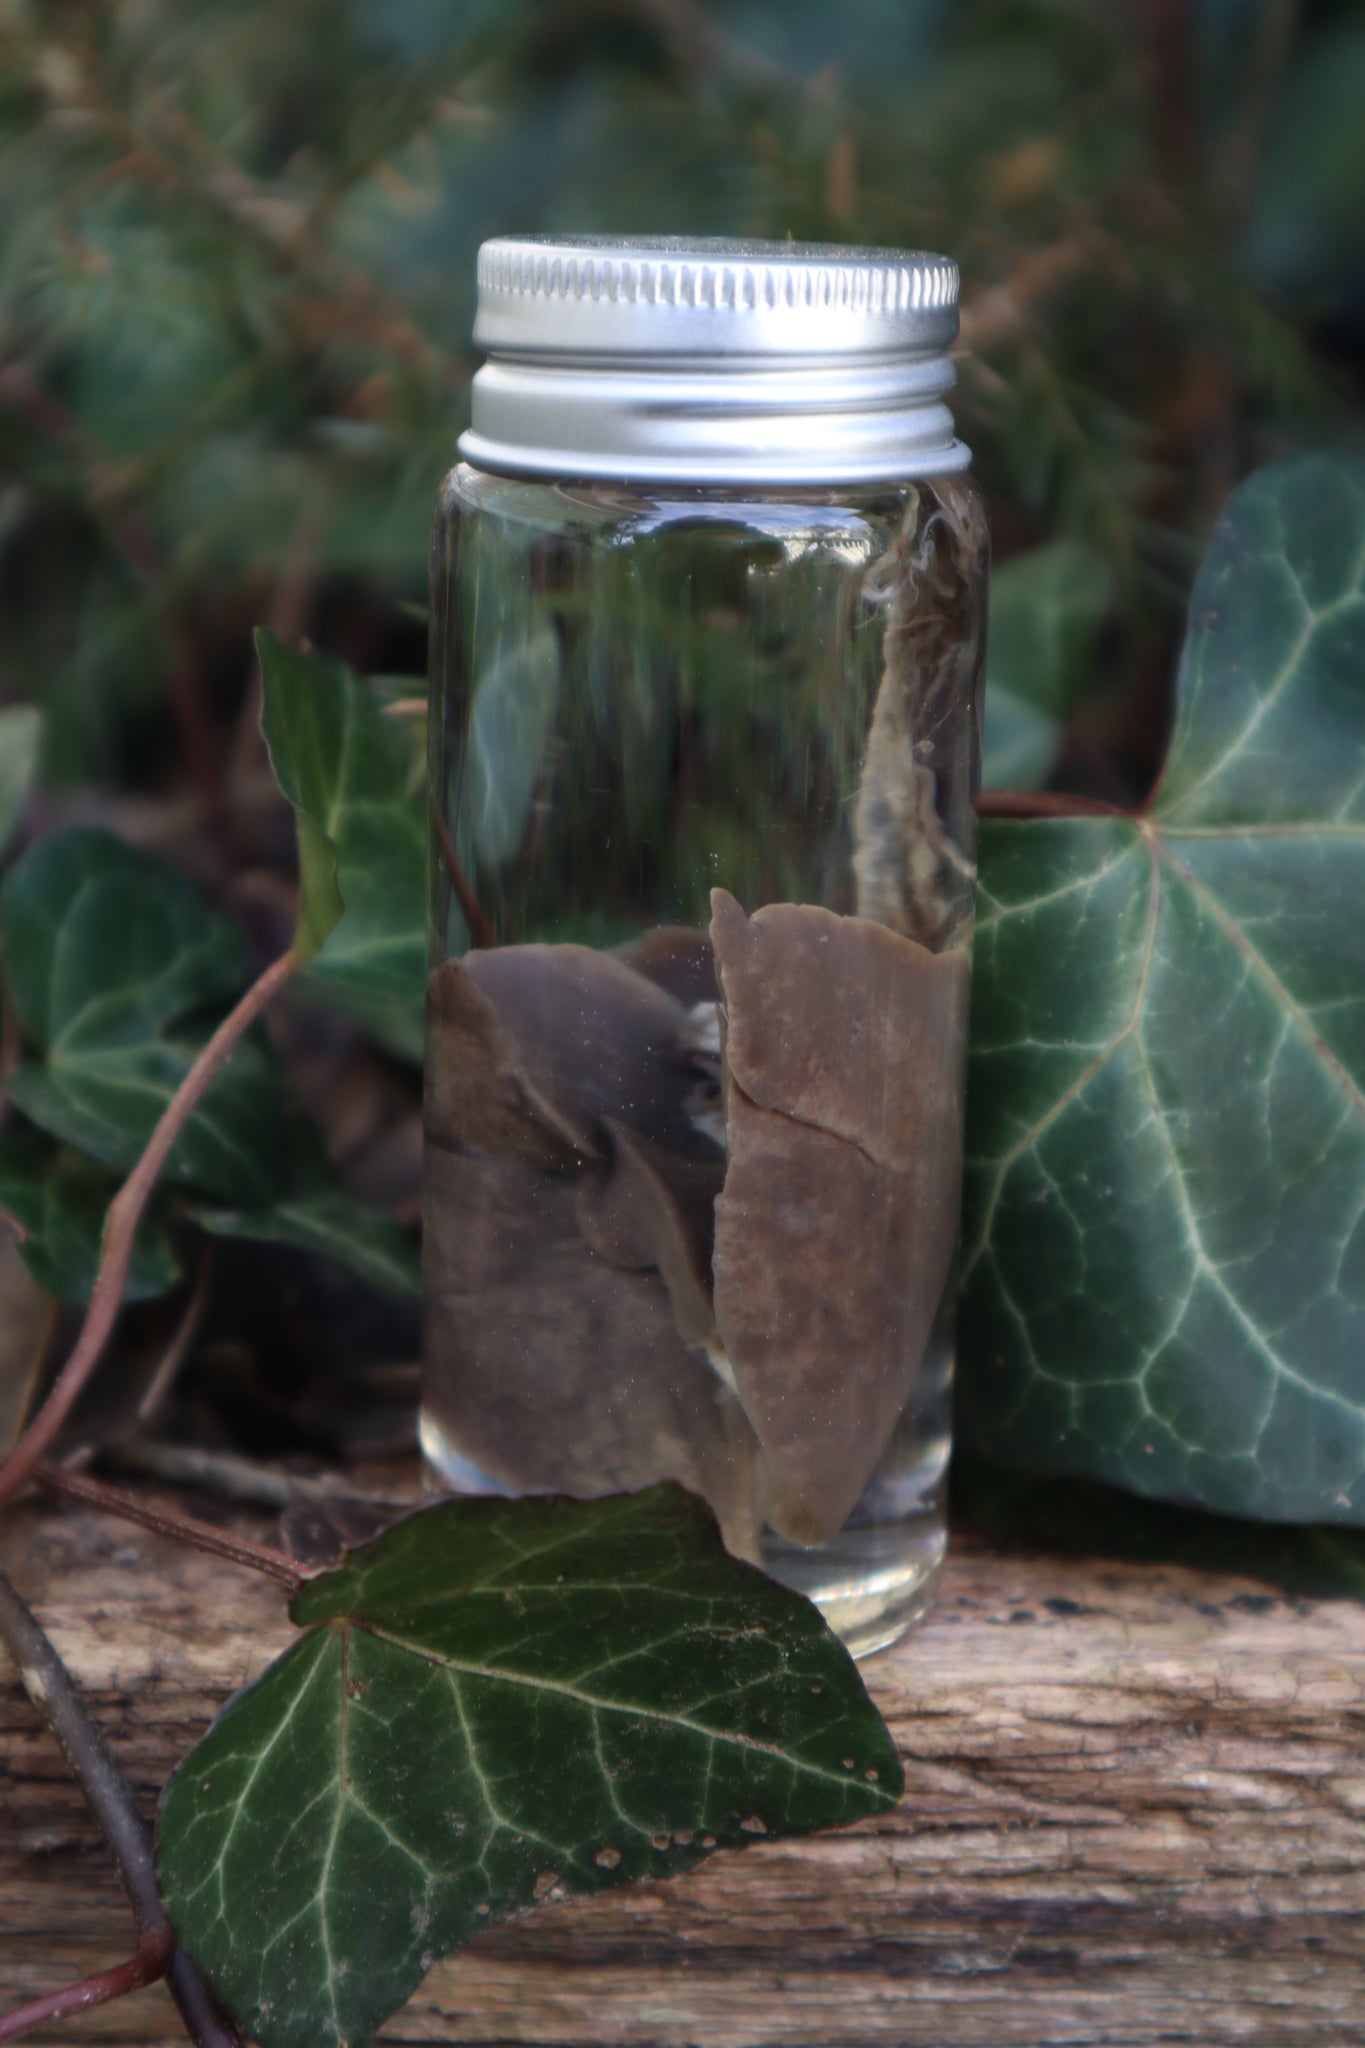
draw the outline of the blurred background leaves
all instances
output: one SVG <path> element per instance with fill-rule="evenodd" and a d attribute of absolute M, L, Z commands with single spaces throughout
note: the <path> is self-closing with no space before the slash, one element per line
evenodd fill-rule
<path fill-rule="evenodd" d="M 1171 652 L 1196 554 L 1229 487 L 1261 460 L 1307 441 L 1359 442 L 1365 295 L 1365 130 L 1358 119 L 1365 36 L 1351 7 L 1275 0 L 1010 0 L 709 0 L 341 0 L 112 0 L 54 8 L 12 0 L 3 11 L 0 306 L 0 562 L 7 629 L 0 688 L 45 705 L 44 787 L 146 792 L 185 782 L 221 820 L 256 753 L 242 735 L 252 687 L 251 625 L 313 637 L 363 668 L 419 668 L 422 630 L 395 602 L 421 596 L 429 502 L 464 416 L 475 245 L 494 231 L 571 229 L 730 232 L 940 247 L 961 259 L 966 301 L 960 418 L 988 490 L 1000 559 L 1066 537 L 1107 565 L 1106 659 L 1084 700 L 1040 706 L 1059 727 L 1055 749 L 1013 738 L 1001 762 L 1121 798 L 1140 793 L 1160 755 Z M 1043 573 L 1018 604 L 1053 602 Z"/>
<path fill-rule="evenodd" d="M 257 967 L 288 945 L 295 913 L 293 818 L 265 755 L 254 627 L 346 660 L 394 715 L 384 750 L 406 760 L 421 670 L 428 508 L 466 414 L 476 244 L 502 231 L 666 231 L 799 237 L 944 249 L 961 261 L 965 293 L 957 413 L 991 506 L 995 552 L 986 776 L 1132 803 L 1147 795 L 1165 747 L 1186 601 L 1199 557 L 1229 489 L 1267 459 L 1313 445 L 1365 450 L 1365 34 L 1350 0 L 630 0 L 0 0 L 0 827 L 15 814 L 15 853 L 59 824 L 102 827 L 184 875 L 237 926 Z M 364 1234 L 354 1196 L 413 1221 L 420 1149 L 414 1033 L 339 1009 L 345 976 L 318 974 L 270 1018 L 270 1057 L 319 1129 L 332 1170 L 301 1133 L 291 1200 L 230 1210 L 210 1187 L 187 1186 L 176 1218 L 278 1238 L 279 1251 L 220 1243 L 184 1431 L 247 1448 L 384 1446 L 410 1425 L 416 1316 L 296 1248 Z M 88 1287 L 100 1193 L 53 1137 L 25 1187 L 62 1226 L 64 1294 Z M 147 1291 L 173 1272 L 171 1238 L 147 1237 Z M 19 1058 L 22 1020 L 6 1015 L 0 1073 Z M 23 705 L 42 709 L 39 773 L 20 808 L 37 729 Z"/>

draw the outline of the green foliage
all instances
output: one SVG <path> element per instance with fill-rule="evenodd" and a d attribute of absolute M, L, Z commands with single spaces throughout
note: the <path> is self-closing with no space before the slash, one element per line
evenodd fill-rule
<path fill-rule="evenodd" d="M 248 976 L 245 949 L 235 925 L 210 910 L 187 880 L 102 830 L 78 828 L 42 839 L 17 863 L 0 890 L 0 918 L 9 991 L 27 1037 L 41 1057 L 27 1059 L 9 1076 L 9 1093 L 26 1115 L 57 1138 L 124 1172 L 136 1163 L 156 1122 L 210 1032 L 205 1019 L 239 994 Z M 187 1125 L 168 1162 L 168 1174 L 237 1201 L 265 1200 L 271 1191 L 283 1099 L 262 1043 L 252 1039 L 240 1047 Z"/>
<path fill-rule="evenodd" d="M 982 777 L 987 788 L 1034 788 L 1046 782 L 1056 767 L 1065 725 L 1092 682 L 1100 633 L 1114 600 L 1114 578 L 1102 556 L 1078 541 L 1059 541 L 1011 559 L 995 571 L 990 588 Z"/>
<path fill-rule="evenodd" d="M 1277 110 L 1259 178 L 1247 238 L 1247 255 L 1252 272 L 1281 294 L 1317 301 L 1317 310 L 1349 316 L 1350 282 L 1365 261 L 1365 128 L 1358 116 L 1365 88 L 1365 24 L 1343 9 L 1295 70 Z"/>
<path fill-rule="evenodd" d="M 410 1237 L 397 1223 L 350 1195 L 330 1167 L 315 1134 L 300 1119 L 291 1123 L 289 1175 L 276 1198 L 256 1208 L 230 1209 L 199 1202 L 188 1205 L 195 1220 L 211 1234 L 252 1241 L 276 1243 L 332 1259 L 370 1285 L 394 1295 L 414 1295 L 421 1290 L 418 1259 Z"/>
<path fill-rule="evenodd" d="M 359 2047 L 411 1993 L 431 1963 L 489 1924 L 549 1897 L 589 1894 L 643 1876 L 672 1875 L 719 1847 L 841 1824 L 894 1807 L 903 1786 L 898 1756 L 847 1655 L 812 1606 L 726 1554 L 708 1510 L 672 1485 L 596 1502 L 472 1500 L 440 1504 L 402 1522 L 297 1594 L 290 1611 L 305 1635 L 230 1704 L 173 1777 L 163 1800 L 157 1867 L 173 1925 L 219 1995 L 263 2048 Z"/>
<path fill-rule="evenodd" d="M 338 849 L 335 835 L 339 809 L 334 797 L 337 774 L 350 749 L 353 725 L 342 691 L 328 692 L 322 677 L 314 674 L 307 656 L 286 651 L 271 635 L 260 633 L 257 642 L 263 678 L 262 727 L 276 780 L 294 808 L 300 892 L 292 951 L 301 964 L 313 962 L 334 931 L 344 908 L 338 885 Z"/>
<path fill-rule="evenodd" d="M 1252 467 L 1265 429 L 1300 440 L 1331 393 L 1304 332 L 1260 296 L 1265 283 L 1352 316 L 1358 30 L 1326 18 L 1301 24 L 1279 82 L 1247 54 L 1257 35 L 1190 28 L 1186 77 L 1172 82 L 1149 45 L 1146 15 L 1052 0 L 1034 5 L 749 0 L 747 5 L 433 8 L 429 0 L 239 1 L 187 10 L 172 0 L 102 0 L 82 9 L 13 8 L 5 19 L 0 208 L 10 227 L 0 265 L 0 312 L 13 374 L 0 397 L 0 436 L 21 488 L 5 537 L 19 571 L 8 594 L 9 674 L 53 711 L 44 747 L 49 780 L 154 783 L 168 756 L 165 686 L 173 676 L 246 678 L 262 590 L 302 600 L 319 644 L 352 644 L 327 625 L 367 612 L 371 639 L 420 588 L 430 494 L 452 455 L 469 373 L 474 248 L 486 233 L 512 228 L 729 232 L 944 248 L 961 259 L 971 311 L 958 408 L 1009 553 L 1064 534 L 1099 549 L 1121 572 L 1118 609 L 1129 628 L 1175 619 L 1183 549 L 1204 530 L 1228 470 Z"/>
<path fill-rule="evenodd" d="M 318 983 L 360 1006 L 367 1023 L 400 1051 L 420 1053 L 426 946 L 421 908 L 426 878 L 427 826 L 422 757 L 414 741 L 426 728 L 388 716 L 375 695 L 342 664 L 285 648 L 268 632 L 257 636 L 264 684 L 262 726 L 278 781 L 296 811 L 301 892 L 295 945 Z"/>
<path fill-rule="evenodd" d="M 1231 1513 L 1282 1519 L 1361 1519 L 1365 1412 L 1358 1376 L 1361 1282 L 1354 1221 L 1362 1169 L 1360 935 L 1360 698 L 1365 491 L 1359 466 L 1309 458 L 1264 472 L 1229 507 L 1197 589 L 1168 769 L 1150 814 L 987 825 L 983 840 L 974 1024 L 960 1426 L 964 1439 L 1014 1463 L 1090 1476 Z M 55 1141 L 125 1170 L 246 968 L 239 937 L 183 880 L 106 834 L 81 829 L 51 836 L 23 856 L 0 893 L 10 995 L 35 1051 L 11 1076 L 13 1100 Z M 267 732 L 288 793 L 335 852 L 348 911 L 317 954 L 317 974 L 419 1026 L 423 812 L 412 736 L 350 672 L 264 641 Z M 262 1038 L 241 1046 L 172 1156 L 190 1210 L 206 1228 L 326 1251 L 381 1287 L 416 1287 L 409 1240 L 346 1196 L 283 1089 Z M 1041 719 L 1064 705 L 1103 616 L 1109 581 L 1094 559 L 1063 547 L 1023 560 L 1005 583 L 998 661 Z M 88 1289 L 103 1188 L 96 1170 L 23 1128 L 5 1151 L 5 1206 L 26 1228 L 25 1257 L 62 1294 Z M 136 1275 L 141 1291 L 169 1283 L 170 1248 L 151 1234 Z"/>
<path fill-rule="evenodd" d="M 1048 1471 L 1073 1472 L 1233 1514 L 1304 1520 L 1363 1518 L 1365 1394 L 1359 1383 L 1361 1290 L 1352 1225 L 1361 1177 L 1358 918 L 1361 619 L 1358 586 L 1365 531 L 1358 469 L 1308 457 L 1267 471 L 1232 501 L 1196 593 L 1168 769 L 1151 816 L 986 824 L 976 963 L 959 1432 L 995 1457 Z M 1027 705 L 1051 744 L 1105 619 L 1112 581 L 1097 556 L 1067 542 L 1019 559 L 1002 580 L 995 659 L 1016 705 Z M 415 860 L 391 868 L 377 916 L 400 953 L 420 948 L 421 906 Z M 409 802 L 393 784 L 391 812 Z"/>
<path fill-rule="evenodd" d="M 41 715 L 31 706 L 13 706 L 0 710 L 0 854 L 4 850 L 16 824 L 35 766 L 41 734 Z"/>
<path fill-rule="evenodd" d="M 956 415 L 976 454 L 997 535 L 986 740 L 988 781 L 1049 782 L 1081 722 L 1103 793 L 1145 794 L 1162 713 L 1138 695 L 1172 643 L 1195 551 L 1227 486 L 1272 447 L 1360 443 L 1360 29 L 1340 10 L 1194 9 L 1181 77 L 1147 10 L 943 0 L 701 0 L 679 7 L 234 0 L 9 9 L 0 90 L 0 446 L 11 480 L 0 530 L 10 688 L 43 707 L 41 805 L 74 785 L 192 813 L 193 872 L 225 882 L 215 828 L 241 825 L 234 765 L 258 616 L 385 669 L 413 662 L 429 503 L 462 423 L 476 243 L 499 229 L 715 231 L 944 248 L 962 260 L 968 307 Z M 1274 470 L 1235 500 L 1199 584 L 1166 782 L 1148 815 L 989 826 L 983 836 L 959 1432 L 1001 1458 L 1086 1478 L 1043 1498 L 1097 1542 L 1138 1510 L 1105 1508 L 1090 1478 L 1254 1515 L 1363 1518 L 1360 848 L 1361 482 L 1336 465 Z M 301 1642 L 227 1712 L 169 1790 L 163 1871 L 188 1941 L 263 2042 L 362 2039 L 443 1947 L 534 1898 L 682 1867 L 711 1845 L 875 1811 L 895 1796 L 898 1766 L 810 1610 L 720 1556 L 691 1509 L 658 1495 L 584 1509 L 480 1504 L 420 1516 L 300 1597 Z M 57 829 L 22 857 L 0 892 L 6 997 L 25 1038 L 0 1147 L 0 1202 L 40 1283 L 69 1300 L 89 1292 L 104 1202 L 250 970 L 241 936 L 182 879 L 107 834 Z M 426 818 L 416 731 L 343 666 L 261 638 L 266 738 L 297 820 L 306 985 L 409 1059 L 420 1054 Z M 185 1225 L 324 1251 L 380 1287 L 416 1286 L 408 1236 L 344 1191 L 260 1031 L 242 1043 L 187 1127 L 134 1255 L 131 1296 L 170 1286 Z M 38 739 L 32 711 L 0 710 L 0 847 L 11 832 Z M 1154 1542 L 1190 1555 L 1209 1525 L 1163 1506 Z M 1037 1526 L 1037 1481 L 1001 1487 L 998 1526 Z M 1349 1535 L 1301 1535 L 1328 1571 L 1359 1571 Z M 232 861 L 268 862 L 274 839 L 253 814 Z M 560 1548 L 524 1567 L 540 1516 Z M 507 740 L 506 705 L 489 702 L 488 742 Z M 699 687 L 726 688 L 720 659 L 698 663 Z M 1282 81 L 1264 54 L 1287 32 Z"/>
<path fill-rule="evenodd" d="M 220 1016 L 248 979 L 246 952 L 236 927 L 212 910 L 185 879 L 101 829 L 73 828 L 38 841 L 14 866 L 0 891 L 0 928 L 9 994 L 32 1050 L 8 1077 L 8 1093 L 30 1123 L 86 1159 L 126 1173 L 136 1164 L 154 1127 Z M 166 1171 L 205 1226 L 222 1234 L 287 1242 L 343 1260 L 377 1285 L 412 1293 L 418 1284 L 415 1254 L 403 1230 L 349 1196 L 326 1159 L 318 1136 L 291 1102 L 266 1039 L 259 1031 L 242 1040 L 209 1088 L 171 1152 Z M 112 1192 L 112 1183 L 22 1128 L 7 1137 L 3 1206 L 25 1228 L 24 1255 L 44 1284 L 69 1299 L 87 1294 L 98 1244 L 100 1191 Z M 175 1278 L 174 1260 L 153 1227 L 143 1226 L 134 1291 L 155 1292 Z"/>
<path fill-rule="evenodd" d="M 1040 1476 L 992 1464 L 968 1452 L 953 1460 L 954 1504 L 973 1530 L 996 1541 L 1026 1549 L 1043 1549 L 1083 1558 L 1110 1558 L 1137 1563 L 1166 1563 L 1258 1580 L 1291 1596 L 1312 1599 L 1365 1599 L 1365 1531 L 1349 1528 L 1258 1523 L 1158 1501 L 1145 1500 L 1093 1481 Z"/>
<path fill-rule="evenodd" d="M 1151 815 L 986 825 L 977 946 L 959 1432 L 1006 1461 L 1095 1477 L 1234 1514 L 1296 1519 L 1361 1518 L 1365 1401 L 1358 1383 L 1360 1288 L 1350 1230 L 1361 1172 L 1358 920 L 1351 919 L 1359 844 L 1359 554 L 1365 543 L 1359 472 L 1341 463 L 1309 458 L 1269 470 L 1233 500 L 1198 587 L 1167 776 Z M 268 688 L 307 713 L 340 701 L 352 742 L 340 748 L 296 713 L 285 772 L 336 831 L 343 877 L 365 858 L 374 864 L 351 945 L 345 919 L 332 937 L 349 993 L 392 995 L 422 955 L 420 800 L 410 789 L 411 749 L 363 686 L 338 668 L 266 645 Z M 1004 582 L 998 659 L 1018 698 L 1046 721 L 1066 706 L 1104 618 L 1110 578 L 1095 557 L 1066 544 L 1023 558 Z M 317 1220 L 276 1204 L 233 1230 L 318 1245 Z M 359 786 L 338 764 L 384 746 L 389 776 L 329 811 L 335 791 Z M 420 1030 L 416 999 L 395 1013 Z M 342 1254 L 365 1272 L 364 1244 Z"/>
<path fill-rule="evenodd" d="M 106 1210 L 118 1183 L 81 1154 L 53 1143 L 38 1130 L 16 1120 L 0 1132 L 0 1212 L 20 1230 L 19 1251 L 40 1286 L 59 1300 L 87 1301 L 94 1283 Z M 164 1226 L 164 1214 L 145 1217 L 137 1235 L 124 1297 L 132 1301 L 165 1293 L 180 1278 L 180 1266 Z"/>
<path fill-rule="evenodd" d="M 1306 457 L 1269 468 L 1233 497 L 1196 586 L 1167 773 L 1146 815 L 989 825 L 983 836 L 973 1031 L 960 1425 L 969 1442 L 1009 1463 L 1090 1476 L 1230 1513 L 1288 1520 L 1365 1520 L 1365 1249 L 1359 1205 L 1365 1178 L 1365 806 L 1360 689 L 1365 653 L 1365 464 Z"/>

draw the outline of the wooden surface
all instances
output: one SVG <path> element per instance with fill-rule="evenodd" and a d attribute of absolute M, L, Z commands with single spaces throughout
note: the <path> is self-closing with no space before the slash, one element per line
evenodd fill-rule
<path fill-rule="evenodd" d="M 863 1667 L 907 1759 L 908 1793 L 899 1814 L 842 1835 L 723 1854 L 679 1880 L 555 1907 L 491 1932 L 435 1972 L 383 2040 L 599 2048 L 838 2048 L 885 2043 L 957 2048 L 1073 2048 L 1073 2044 L 1365 2044 L 1365 1605 L 1286 1600 L 1249 1581 L 1162 1567 L 1073 1562 L 958 1546 L 934 1614 L 904 1644 Z M 0 1538 L 0 1557 L 68 1660 L 150 1815 L 159 1785 L 229 1690 L 254 1675 L 287 1637 L 280 1594 L 268 1583 L 86 1512 L 44 1507 L 11 1515 Z M 131 1947 L 127 1906 L 80 1796 L 0 1650 L 0 2008 L 123 1957 Z M 159 1986 L 45 2033 L 47 2043 L 170 2043 L 184 2038 Z"/>

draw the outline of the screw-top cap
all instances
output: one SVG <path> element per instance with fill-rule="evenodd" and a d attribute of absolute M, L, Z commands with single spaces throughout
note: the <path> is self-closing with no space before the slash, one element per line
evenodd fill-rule
<path fill-rule="evenodd" d="M 913 252 L 791 243 L 673 238 L 515 237 L 486 242 L 479 253 L 476 339 L 490 357 L 474 378 L 472 427 L 459 444 L 467 460 L 489 470 L 560 477 L 757 485 L 896 481 L 965 467 L 969 459 L 942 400 L 955 378 L 946 351 L 957 334 L 958 269 L 943 257 Z"/>

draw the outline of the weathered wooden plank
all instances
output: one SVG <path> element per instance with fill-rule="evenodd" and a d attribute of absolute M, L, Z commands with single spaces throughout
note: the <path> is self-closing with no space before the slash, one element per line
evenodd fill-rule
<path fill-rule="evenodd" d="M 959 1545 L 934 1614 L 907 1642 L 864 1668 L 907 1758 L 909 1793 L 899 1814 L 842 1835 L 723 1854 L 682 1880 L 548 1909 L 490 1933 L 435 1972 L 385 2040 L 573 2048 L 850 2048 L 923 2043 L 938 2048 L 1130 2048 L 1159 2043 L 1365 2043 L 1365 1605 L 1284 1599 L 1247 1580 L 1164 1567 L 1086 1563 Z M 224 1697 L 287 1640 L 279 1592 L 267 1583 L 88 1513 L 40 1508 L 10 1518 L 0 1553 L 77 1676 L 149 1812 L 170 1768 Z M 130 1947 L 128 1912 L 93 1825 L 38 1717 L 8 1672 L 0 1682 L 0 2008 L 121 1957 Z M 159 1987 L 48 2032 L 52 2044 L 178 2041 L 174 2012 Z"/>

